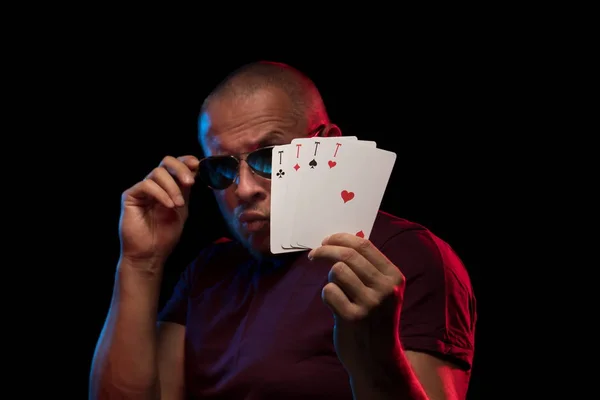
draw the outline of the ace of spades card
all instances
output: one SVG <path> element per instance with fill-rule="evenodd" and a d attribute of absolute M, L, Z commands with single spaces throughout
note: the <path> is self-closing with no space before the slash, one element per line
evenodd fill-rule
<path fill-rule="evenodd" d="M 312 248 L 320 246 L 323 239 L 329 235 L 342 232 L 354 234 L 368 239 L 380 206 L 396 160 L 396 154 L 358 141 L 354 142 L 347 141 L 338 146 L 337 153 L 328 152 L 331 160 L 327 159 L 326 163 L 335 162 L 335 168 L 323 168 L 316 174 L 304 173 L 297 185 L 296 204 L 291 235 L 287 240 L 297 247 Z"/>

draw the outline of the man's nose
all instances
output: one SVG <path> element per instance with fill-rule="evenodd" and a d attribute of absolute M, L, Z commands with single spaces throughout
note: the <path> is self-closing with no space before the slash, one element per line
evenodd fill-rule
<path fill-rule="evenodd" d="M 266 196 L 264 188 L 259 184 L 257 175 L 254 174 L 248 164 L 244 161 L 242 161 L 239 166 L 239 171 L 236 180 L 236 184 L 237 186 L 235 190 L 236 195 L 244 202 L 254 202 Z"/>

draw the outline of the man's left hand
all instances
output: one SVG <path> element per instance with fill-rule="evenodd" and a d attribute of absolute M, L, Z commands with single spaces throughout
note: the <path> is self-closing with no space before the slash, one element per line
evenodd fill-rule
<path fill-rule="evenodd" d="M 335 321 L 334 332 L 334 344 L 338 357 L 350 375 L 363 375 L 375 372 L 393 360 L 399 349 L 400 344 L 398 339 L 399 317 L 404 290 L 404 277 L 398 268 L 369 241 L 351 234 L 339 233 L 326 238 L 320 247 L 313 249 L 309 254 L 309 258 L 329 260 L 333 265 L 329 273 L 329 282 L 322 290 L 323 301 L 333 312 Z"/>

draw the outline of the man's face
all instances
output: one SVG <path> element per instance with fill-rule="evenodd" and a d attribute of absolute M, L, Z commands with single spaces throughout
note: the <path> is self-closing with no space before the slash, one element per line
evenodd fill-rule
<path fill-rule="evenodd" d="M 237 155 L 250 152 L 263 147 L 290 143 L 295 138 L 305 136 L 307 128 L 303 119 L 294 114 L 291 101 L 283 92 L 273 89 L 264 89 L 244 97 L 228 97 L 211 101 L 206 111 L 201 117 L 199 134 L 201 143 L 207 156 L 218 155 Z M 254 174 L 246 162 L 242 161 L 239 167 L 239 173 L 235 182 L 225 190 L 215 191 L 216 200 L 230 228 L 236 235 L 240 241 L 253 251 L 268 255 L 270 246 L 270 180 Z"/>

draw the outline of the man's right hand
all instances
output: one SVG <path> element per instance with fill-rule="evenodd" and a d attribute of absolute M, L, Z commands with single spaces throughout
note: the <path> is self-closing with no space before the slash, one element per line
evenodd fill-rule
<path fill-rule="evenodd" d="M 179 240 L 188 214 L 188 203 L 190 190 L 195 181 L 195 176 L 200 162 L 195 156 L 184 156 L 177 158 L 167 156 L 162 161 L 145 179 L 131 187 L 122 194 L 122 207 L 120 223 L 121 260 L 135 264 L 148 265 L 162 265 L 166 260 Z"/>

